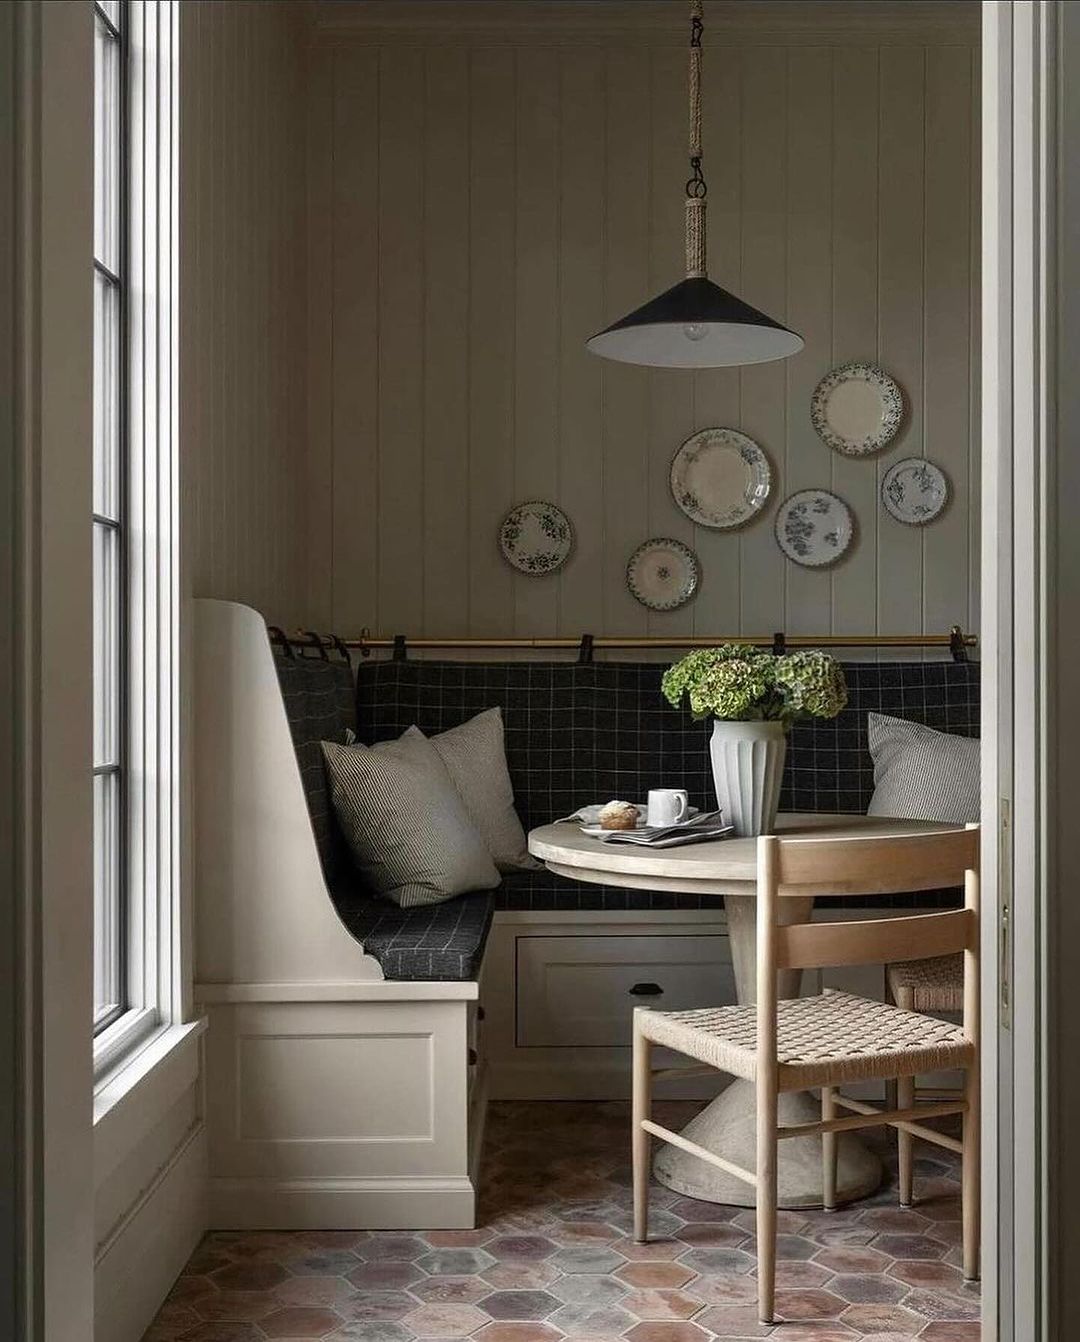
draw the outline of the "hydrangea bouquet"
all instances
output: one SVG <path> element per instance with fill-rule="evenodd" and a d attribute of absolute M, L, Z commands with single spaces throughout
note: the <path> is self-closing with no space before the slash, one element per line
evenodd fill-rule
<path fill-rule="evenodd" d="M 762 652 L 748 645 L 729 644 L 691 652 L 664 672 L 662 693 L 675 708 L 686 699 L 696 719 L 713 717 L 729 721 L 777 721 L 787 728 L 799 717 L 834 718 L 847 703 L 847 691 L 842 666 L 830 656 L 817 650 L 780 655 Z"/>
<path fill-rule="evenodd" d="M 770 833 L 775 825 L 786 749 L 786 732 L 795 720 L 805 717 L 835 718 L 848 701 L 842 666 L 828 655 L 817 650 L 781 655 L 761 652 L 747 645 L 730 644 L 691 652 L 667 670 L 662 681 L 663 694 L 675 708 L 687 701 L 694 717 L 714 720 L 710 748 L 718 806 L 740 836 Z"/>

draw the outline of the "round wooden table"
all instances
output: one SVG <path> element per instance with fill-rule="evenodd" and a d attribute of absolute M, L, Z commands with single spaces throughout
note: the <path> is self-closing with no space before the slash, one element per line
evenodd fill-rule
<path fill-rule="evenodd" d="M 605 842 L 584 835 L 576 824 L 563 822 L 534 829 L 529 836 L 529 851 L 555 873 L 582 881 L 625 887 L 724 897 L 738 1002 L 754 1002 L 756 978 L 756 840 L 735 837 L 665 850 Z M 751 1082 L 735 1079 L 683 1129 L 688 1138 L 745 1168 L 755 1168 L 754 1088 Z M 656 1156 L 654 1171 L 661 1183 L 687 1196 L 719 1203 L 752 1206 L 754 1194 L 750 1186 L 668 1144 Z M 778 816 L 776 832 L 783 835 L 888 836 L 955 828 L 947 824 L 851 815 L 790 813 Z M 822 1205 L 820 1137 L 801 1137 L 780 1143 L 777 1201 L 782 1208 Z M 881 1166 L 876 1156 L 853 1134 L 842 1134 L 839 1141 L 837 1200 L 848 1201 L 871 1194 L 881 1181 Z M 820 1104 L 806 1092 L 781 1093 L 779 1119 L 783 1125 L 820 1120 Z M 796 897 L 782 901 L 789 923 L 808 920 L 813 899 Z M 778 976 L 778 996 L 793 997 L 800 993 L 801 971 L 783 971 Z M 896 885 L 886 876 L 865 890 L 845 892 L 849 895 L 904 893 L 910 884 Z"/>

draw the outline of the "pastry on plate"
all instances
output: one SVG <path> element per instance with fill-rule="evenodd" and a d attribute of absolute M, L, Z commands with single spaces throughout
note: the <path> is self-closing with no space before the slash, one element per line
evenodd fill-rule
<path fill-rule="evenodd" d="M 600 809 L 599 822 L 601 828 L 607 830 L 632 830 L 637 827 L 639 816 L 637 805 L 621 800 L 612 800 Z"/>

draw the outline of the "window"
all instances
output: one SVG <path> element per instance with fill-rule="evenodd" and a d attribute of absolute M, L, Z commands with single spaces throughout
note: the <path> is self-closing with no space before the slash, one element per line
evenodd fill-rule
<path fill-rule="evenodd" d="M 178 273 L 178 0 L 95 0 L 94 405 L 93 452 L 94 751 L 93 766 L 95 859 L 94 1019 L 96 1071 L 102 1077 L 156 1030 L 182 1020 L 180 957 L 179 726 L 179 487 L 177 453 Z"/>
<path fill-rule="evenodd" d="M 94 953 L 94 1029 L 96 1034 L 117 1020 L 127 1007 L 125 901 L 125 755 L 126 737 L 124 638 L 127 587 L 125 569 L 125 322 L 126 222 L 124 96 L 126 57 L 122 0 L 99 0 L 95 7 L 94 71 L 94 183 L 93 534 L 92 557 L 94 614 L 93 671 Z"/>

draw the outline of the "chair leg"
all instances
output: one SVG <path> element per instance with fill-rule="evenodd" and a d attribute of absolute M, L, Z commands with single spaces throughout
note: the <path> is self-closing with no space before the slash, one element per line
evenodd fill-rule
<path fill-rule="evenodd" d="M 774 1322 L 775 1267 L 776 1262 L 778 1110 L 775 1077 L 758 1076 L 756 1112 L 756 1223 L 757 1243 L 759 1322 L 769 1324 Z"/>
<path fill-rule="evenodd" d="M 913 1203 L 913 1136 L 902 1129 L 897 1129 L 898 1157 L 899 1202 L 902 1207 L 911 1207 Z M 915 1084 L 913 1077 L 902 1077 L 897 1080 L 897 1107 L 903 1109 L 912 1107 L 914 1102 Z"/>
<path fill-rule="evenodd" d="M 650 1067 L 651 1041 L 645 1038 L 640 1031 L 637 1008 L 634 1013 L 632 1071 L 632 1161 L 634 1240 L 641 1245 L 648 1240 L 648 1212 L 650 1165 L 650 1136 L 641 1125 L 651 1114 L 651 1074 Z"/>
<path fill-rule="evenodd" d="M 965 1280 L 977 1280 L 979 1275 L 980 1207 L 980 1122 L 979 1073 L 976 1065 L 965 1072 L 964 1095 L 967 1107 L 963 1117 L 962 1138 L 962 1211 L 963 1275 Z"/>
<path fill-rule="evenodd" d="M 836 1185 L 838 1140 L 835 1132 L 822 1133 L 823 1187 L 823 1206 L 826 1211 L 836 1211 Z M 836 1107 L 835 1088 L 824 1085 L 821 1089 L 821 1113 L 822 1121 L 828 1121 L 836 1118 Z"/>

